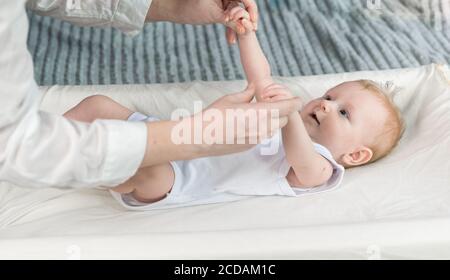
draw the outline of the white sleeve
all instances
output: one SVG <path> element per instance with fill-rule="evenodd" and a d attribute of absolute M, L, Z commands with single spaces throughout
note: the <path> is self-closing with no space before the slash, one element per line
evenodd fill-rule
<path fill-rule="evenodd" d="M 60 116 L 38 111 L 40 94 L 34 80 L 32 60 L 26 45 L 28 22 L 25 10 L 25 0 L 0 0 L 0 38 L 2 45 L 0 52 L 0 180 L 27 187 L 62 186 L 67 187 L 112 186 L 123 182 L 135 173 L 143 158 L 146 146 L 147 130 L 144 123 L 132 123 L 121 121 L 97 121 L 91 124 L 70 121 Z"/>
<path fill-rule="evenodd" d="M 142 29 L 147 13 L 153 0 L 27 0 L 27 7 L 33 10 L 40 15 L 49 16 L 64 20 L 82 26 L 92 26 L 115 27 L 130 35 L 135 35 Z"/>

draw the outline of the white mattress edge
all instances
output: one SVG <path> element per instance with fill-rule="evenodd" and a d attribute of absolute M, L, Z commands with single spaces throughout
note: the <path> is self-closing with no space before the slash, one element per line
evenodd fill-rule
<path fill-rule="evenodd" d="M 321 259 L 325 258 L 336 259 L 446 259 L 450 258 L 450 218 L 436 218 L 431 219 L 408 220 L 335 225 L 246 230 L 233 231 L 168 233 L 110 236 L 82 236 L 40 237 L 13 239 L 1 239 L 0 244 L 0 259 L 64 259 L 77 257 L 84 259 L 199 259 Z"/>

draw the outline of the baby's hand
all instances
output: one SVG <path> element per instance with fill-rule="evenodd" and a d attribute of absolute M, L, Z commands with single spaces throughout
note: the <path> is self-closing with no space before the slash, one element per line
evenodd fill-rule
<path fill-rule="evenodd" d="M 280 84 L 274 83 L 264 89 L 260 95 L 260 99 L 264 102 L 274 102 L 282 100 L 291 99 L 295 97 L 288 88 Z"/>
<path fill-rule="evenodd" d="M 230 2 L 225 13 L 226 19 L 226 25 L 231 28 L 235 31 L 240 35 L 248 34 L 248 33 L 256 30 L 256 28 L 250 20 L 250 14 L 246 10 L 246 9 L 240 6 L 239 2 Z"/>

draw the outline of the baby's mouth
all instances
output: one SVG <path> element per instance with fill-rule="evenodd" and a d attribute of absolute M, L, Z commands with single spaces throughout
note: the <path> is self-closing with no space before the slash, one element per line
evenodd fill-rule
<path fill-rule="evenodd" d="M 310 114 L 311 118 L 312 118 L 316 121 L 318 126 L 320 125 L 320 123 L 318 119 L 316 114 L 315 113 L 311 113 L 313 114 Z"/>

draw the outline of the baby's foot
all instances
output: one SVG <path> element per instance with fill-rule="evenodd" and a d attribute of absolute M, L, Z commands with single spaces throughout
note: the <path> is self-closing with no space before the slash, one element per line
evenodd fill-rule
<path fill-rule="evenodd" d="M 238 2 L 231 2 L 227 9 L 225 13 L 225 17 L 226 25 L 236 31 L 239 35 L 243 35 L 256 30 L 256 28 L 250 20 L 250 14 L 241 6 L 240 6 Z"/>

